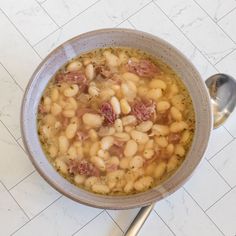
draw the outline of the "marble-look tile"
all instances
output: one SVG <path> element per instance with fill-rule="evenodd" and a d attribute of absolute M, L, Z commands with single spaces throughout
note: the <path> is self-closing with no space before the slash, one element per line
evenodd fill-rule
<path fill-rule="evenodd" d="M 155 209 L 158 214 L 168 225 L 174 233 L 179 236 L 200 236 L 198 235 L 205 236 L 222 236 L 221 232 L 217 228 L 201 209 L 186 192 L 182 188 L 167 198 L 161 201 L 156 204 Z"/>
<path fill-rule="evenodd" d="M 107 211 L 114 220 L 124 232 L 125 232 L 128 227 L 131 223 L 134 218 L 140 209 L 141 208 L 134 208 L 136 209 L 122 210 L 107 210 Z"/>
<path fill-rule="evenodd" d="M 166 0 L 156 0 L 155 3 L 162 8 L 162 9 L 168 16 L 182 31 L 207 58 L 214 64 L 218 62 L 222 58 L 236 48 L 236 45 L 232 41 L 210 18 L 194 1 L 190 0 L 164 1 Z"/>
<path fill-rule="evenodd" d="M 0 148 L 1 152 L 0 159 L 0 181 L 9 189 L 15 185 L 22 179 L 32 172 L 34 168 L 33 167 L 27 156 L 12 137 L 2 123 L 0 123 Z"/>
<path fill-rule="evenodd" d="M 236 188 L 232 190 L 225 196 L 207 211 L 207 213 L 214 222 L 220 227 L 224 234 L 228 236 L 232 236 L 236 235 L 236 223 L 235 225 L 236 219 Z"/>
<path fill-rule="evenodd" d="M 62 194 L 60 194 L 50 186 L 49 186 L 43 178 L 36 172 L 35 172 L 29 176 L 20 183 L 10 190 L 11 193 L 14 197 L 18 203 L 24 210 L 27 215 L 31 218 L 33 217 L 43 210 L 59 197 Z"/>
<path fill-rule="evenodd" d="M 236 41 L 236 9 L 235 9 L 226 16 L 219 21 L 218 23 L 224 30 L 234 41 L 235 43 Z M 235 3 L 236 5 L 236 0 Z"/>
<path fill-rule="evenodd" d="M 59 26 L 61 26 L 74 17 L 86 9 L 97 1 L 98 0 L 88 0 L 84 1 L 72 0 L 48 0 L 43 3 L 42 4 L 43 7 L 48 13 L 55 21 Z"/>
<path fill-rule="evenodd" d="M 0 44 L 0 61 L 4 66 L 8 70 L 12 76 L 22 88 L 25 88 L 28 82 L 31 75 L 38 64 L 39 64 L 40 60 L 39 56 L 36 53 L 25 40 L 15 28 L 3 13 L 0 10 L 0 27 L 1 31 Z M 7 0 L 3 2 L 8 2 Z"/>
<path fill-rule="evenodd" d="M 0 229 L 0 235 L 5 236 L 9 235 L 12 233 L 28 221 L 28 219 L 26 216 L 11 196 L 1 183 L 0 184 L 0 220 L 1 224 Z"/>
<path fill-rule="evenodd" d="M 117 25 L 123 21 L 140 8 L 148 2 L 147 0 L 129 1 L 122 0 L 120 1 L 102 0 L 97 3 L 81 14 L 68 23 L 35 46 L 35 50 L 40 54 L 40 56 L 44 57 L 52 50 L 60 44 L 65 41 L 73 37 L 82 33 L 100 28 L 106 28 L 113 27 Z"/>
<path fill-rule="evenodd" d="M 234 109 L 233 113 L 231 115 L 225 123 L 224 125 L 230 133 L 231 134 L 235 137 L 233 138 L 236 138 L 236 127 L 235 123 L 236 117 L 236 109 Z"/>
<path fill-rule="evenodd" d="M 236 140 L 235 140 L 232 142 L 214 157 L 210 160 L 211 163 L 216 169 L 225 179 L 232 187 L 236 186 L 236 160 L 235 156 L 236 150 Z"/>
<path fill-rule="evenodd" d="M 205 158 L 209 160 L 211 158 L 218 152 L 223 148 L 230 142 L 234 139 L 233 138 L 223 126 L 216 129 L 212 130 L 210 138 L 206 152 L 204 156 L 205 156 Z"/>
<path fill-rule="evenodd" d="M 104 211 L 98 216 L 75 234 L 73 235 L 76 236 L 94 236 L 94 235 L 96 231 L 96 235 L 107 236 L 122 236 L 123 234 L 121 230 L 119 228 L 112 220 L 106 212 L 107 211 Z"/>
<path fill-rule="evenodd" d="M 234 0 L 195 0 L 211 17 L 214 21 L 218 21 L 218 20 L 229 12 L 236 7 L 236 1 Z"/>
<path fill-rule="evenodd" d="M 174 236 L 174 235 L 166 225 L 157 214 L 153 211 L 152 211 L 145 223 L 141 229 L 138 235 L 139 236 L 151 236 L 155 235 L 166 236 Z"/>
<path fill-rule="evenodd" d="M 168 18 L 156 5 L 152 3 L 147 6 L 129 19 L 132 24 L 137 29 L 148 32 L 162 38 L 170 43 L 177 48 L 184 54 L 189 58 L 199 71 L 204 79 L 211 75 L 216 73 L 216 71 L 213 67 L 201 54 L 182 33 Z M 158 28 L 155 23 L 154 25 L 153 22 L 158 22 Z"/>
<path fill-rule="evenodd" d="M 22 33 L 31 44 L 34 45 L 49 34 L 58 28 L 57 26 L 36 1 L 32 0 L 23 0 L 19 1 L 11 0 L 6 1 L 2 0 L 0 2 L 1 8 L 4 12 L 16 26 Z"/>
<path fill-rule="evenodd" d="M 230 188 L 221 177 L 206 160 L 203 160 L 188 182 L 186 183 L 184 187 L 201 207 L 204 211 L 208 208 L 221 197 L 227 192 L 231 189 Z"/>
<path fill-rule="evenodd" d="M 20 103 L 22 99 L 23 93 L 16 83 L 14 81 L 3 67 L 0 64 L 0 78 L 1 76 L 0 83 L 0 119 L 8 128 L 12 134 L 15 138 L 19 138 L 20 136 L 20 108 L 21 104 Z"/>
<path fill-rule="evenodd" d="M 23 141 L 21 137 L 17 140 L 17 142 L 21 147 L 25 152 L 25 149 Z"/>
<path fill-rule="evenodd" d="M 31 236 L 52 235 L 63 236 L 72 234 L 78 230 L 97 215 L 102 211 L 99 209 L 93 208 L 82 205 L 69 199 L 65 197 L 62 197 L 50 206 L 17 232 L 13 235 L 20 236 Z"/>
<path fill-rule="evenodd" d="M 131 23 L 127 20 L 123 22 L 116 27 L 119 28 L 123 28 L 134 29 L 134 27 L 130 24 Z"/>

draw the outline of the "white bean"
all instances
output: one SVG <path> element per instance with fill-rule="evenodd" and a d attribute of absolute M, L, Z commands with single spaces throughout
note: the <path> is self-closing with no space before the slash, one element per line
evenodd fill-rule
<path fill-rule="evenodd" d="M 89 137 L 91 140 L 92 141 L 94 142 L 95 141 L 98 139 L 98 135 L 96 131 L 93 129 L 91 129 L 88 131 Z"/>
<path fill-rule="evenodd" d="M 100 147 L 100 143 L 99 142 L 96 142 L 92 143 L 92 144 L 90 148 L 90 151 L 89 152 L 90 156 L 95 156 L 97 153 Z"/>
<path fill-rule="evenodd" d="M 172 144 L 168 144 L 168 146 L 166 148 L 167 153 L 170 155 L 172 155 L 174 151 L 174 145 Z"/>
<path fill-rule="evenodd" d="M 51 107 L 51 111 L 52 115 L 56 116 L 60 114 L 62 110 L 62 107 L 56 103 L 53 103 Z"/>
<path fill-rule="evenodd" d="M 96 183 L 98 184 L 94 184 L 92 187 L 92 191 L 96 193 L 103 194 L 108 194 L 110 191 L 109 187 L 107 185 L 103 184 L 102 184 Z"/>
<path fill-rule="evenodd" d="M 110 102 L 115 113 L 115 114 L 119 115 L 121 112 L 120 103 L 118 99 L 116 98 L 118 97 L 113 96 L 110 101 Z"/>
<path fill-rule="evenodd" d="M 103 150 L 107 150 L 112 146 L 114 142 L 114 138 L 111 136 L 105 136 L 107 137 L 103 137 L 100 142 L 101 142 L 101 147 Z"/>
<path fill-rule="evenodd" d="M 54 145 L 50 145 L 49 149 L 48 150 L 50 157 L 55 158 L 56 157 L 58 152 L 58 148 Z"/>
<path fill-rule="evenodd" d="M 66 153 L 69 147 L 69 142 L 68 140 L 65 136 L 61 135 L 63 136 L 59 136 L 58 141 L 59 148 L 59 152 L 62 154 Z"/>
<path fill-rule="evenodd" d="M 126 99 L 124 99 L 124 98 L 120 100 L 120 102 L 121 110 L 123 114 L 129 114 L 131 112 L 131 108 L 129 104 Z"/>
<path fill-rule="evenodd" d="M 128 169 L 129 167 L 129 163 L 131 159 L 130 157 L 124 157 L 120 160 L 119 167 L 122 169 Z"/>
<path fill-rule="evenodd" d="M 176 95 L 171 98 L 171 102 L 174 107 L 175 107 L 180 111 L 184 111 L 185 107 L 184 102 L 184 96 L 180 94 Z"/>
<path fill-rule="evenodd" d="M 93 97 L 95 97 L 99 95 L 100 91 L 96 86 L 89 86 L 88 91 L 89 95 Z"/>
<path fill-rule="evenodd" d="M 98 178 L 94 176 L 90 176 L 92 177 L 88 177 L 85 182 L 84 184 L 87 188 L 91 188 L 94 184 L 98 182 Z"/>
<path fill-rule="evenodd" d="M 111 97 L 115 95 L 115 91 L 113 89 L 109 88 L 105 88 L 100 91 L 100 96 L 101 100 L 105 101 L 110 99 Z"/>
<path fill-rule="evenodd" d="M 68 139 L 72 139 L 75 135 L 77 130 L 77 124 L 74 124 L 72 123 L 70 124 L 66 127 L 65 134 Z"/>
<path fill-rule="evenodd" d="M 103 126 L 99 129 L 98 134 L 100 137 L 101 137 L 113 135 L 115 132 L 115 128 L 106 126 Z"/>
<path fill-rule="evenodd" d="M 69 160 L 73 160 L 77 158 L 77 150 L 75 146 L 70 146 L 70 147 L 67 152 L 67 156 Z"/>
<path fill-rule="evenodd" d="M 156 89 L 151 89 L 147 92 L 146 96 L 151 99 L 155 100 L 159 99 L 162 95 L 162 90 L 159 88 L 154 88 Z"/>
<path fill-rule="evenodd" d="M 178 122 L 173 122 L 170 126 L 170 131 L 174 133 L 180 132 L 183 131 L 183 130 L 188 128 L 188 126 L 186 122 L 182 121 Z"/>
<path fill-rule="evenodd" d="M 71 85 L 66 89 L 64 91 L 64 96 L 68 97 L 72 97 L 76 95 L 77 95 L 77 94 L 79 90 L 79 88 L 77 84 L 73 84 Z"/>
<path fill-rule="evenodd" d="M 179 162 L 179 161 L 177 157 L 178 156 L 172 156 L 169 160 L 167 164 L 167 171 L 168 173 L 174 170 L 177 166 Z"/>
<path fill-rule="evenodd" d="M 82 118 L 84 124 L 88 126 L 93 128 L 97 128 L 101 126 L 103 122 L 103 118 L 100 115 L 96 114 L 89 113 L 85 113 Z"/>
<path fill-rule="evenodd" d="M 67 65 L 66 70 L 70 72 L 73 71 L 77 71 L 81 69 L 82 67 L 82 63 L 76 60 L 71 62 Z"/>
<path fill-rule="evenodd" d="M 124 175 L 125 174 L 124 170 L 117 170 L 112 172 L 111 172 L 107 174 L 107 178 L 112 180 L 116 180 L 116 181 L 121 179 Z"/>
<path fill-rule="evenodd" d="M 189 130 L 185 130 L 183 133 L 181 138 L 180 143 L 185 144 L 187 144 L 190 138 L 190 131 Z"/>
<path fill-rule="evenodd" d="M 59 171 L 63 174 L 68 174 L 68 167 L 64 161 L 58 158 L 55 160 L 55 165 L 58 171 Z"/>
<path fill-rule="evenodd" d="M 59 93 L 57 88 L 52 88 L 50 95 L 52 101 L 55 102 L 57 101 L 59 97 Z"/>
<path fill-rule="evenodd" d="M 154 150 L 152 149 L 145 149 L 143 153 L 143 157 L 146 159 L 151 159 L 152 158 L 154 154 Z"/>
<path fill-rule="evenodd" d="M 135 116 L 133 115 L 130 115 L 122 117 L 122 120 L 123 126 L 134 124 L 138 121 L 137 120 Z"/>
<path fill-rule="evenodd" d="M 137 169 L 142 167 L 144 163 L 144 161 L 142 157 L 140 156 L 135 156 L 130 160 L 129 164 L 131 169 Z"/>
<path fill-rule="evenodd" d="M 175 107 L 171 107 L 170 112 L 171 115 L 173 119 L 177 121 L 181 121 L 182 119 L 182 115 L 180 111 Z"/>
<path fill-rule="evenodd" d="M 67 118 L 71 118 L 75 116 L 75 110 L 69 109 L 70 110 L 65 110 L 62 112 L 63 116 Z"/>
<path fill-rule="evenodd" d="M 124 150 L 124 154 L 127 158 L 128 157 L 135 155 L 135 154 L 137 151 L 138 147 L 137 143 L 133 140 L 129 140 L 126 144 Z"/>
<path fill-rule="evenodd" d="M 152 126 L 152 131 L 155 135 L 160 136 L 165 136 L 169 134 L 169 128 L 168 126 L 155 124 L 155 125 Z"/>
<path fill-rule="evenodd" d="M 105 166 L 105 162 L 101 158 L 97 156 L 94 156 L 90 159 L 93 164 L 102 171 L 105 171 L 106 167 Z"/>
<path fill-rule="evenodd" d="M 149 140 L 145 145 L 145 149 L 153 149 L 154 147 L 154 140 L 153 139 L 149 139 Z"/>
<path fill-rule="evenodd" d="M 120 119 L 116 119 L 114 125 L 114 126 L 116 130 L 116 132 L 120 133 L 123 132 L 123 127 L 122 120 Z"/>
<path fill-rule="evenodd" d="M 132 81 L 136 83 L 140 80 L 139 76 L 133 73 L 129 72 L 126 72 L 122 74 L 122 76 L 124 80 L 128 80 Z"/>
<path fill-rule="evenodd" d="M 157 103 L 156 107 L 157 111 L 162 112 L 163 112 L 170 108 L 170 103 L 166 101 L 161 101 Z"/>
<path fill-rule="evenodd" d="M 76 176 L 75 174 L 74 180 L 76 184 L 80 185 L 84 183 L 86 179 L 87 178 L 83 175 L 77 174 Z"/>
<path fill-rule="evenodd" d="M 181 157 L 183 157 L 185 155 L 185 151 L 184 147 L 180 144 L 177 144 L 175 147 L 175 154 Z"/>
<path fill-rule="evenodd" d="M 126 193 L 130 193 L 133 189 L 134 187 L 134 185 L 133 181 L 128 181 L 125 186 L 124 188 L 124 192 Z"/>
<path fill-rule="evenodd" d="M 139 191 L 143 191 L 146 190 L 152 186 L 153 182 L 153 178 L 150 176 L 146 176 L 139 179 L 139 180 L 134 183 L 134 186 L 135 190 Z"/>
<path fill-rule="evenodd" d="M 115 67 L 119 65 L 120 63 L 120 62 L 119 58 L 110 52 L 108 51 L 106 51 L 103 53 L 106 59 L 108 65 L 112 67 Z"/>
<path fill-rule="evenodd" d="M 167 147 L 168 143 L 167 139 L 164 137 L 155 137 L 155 141 L 158 145 L 159 147 L 163 148 Z"/>
<path fill-rule="evenodd" d="M 85 69 L 85 73 L 86 77 L 90 80 L 94 79 L 95 75 L 95 73 L 94 68 L 92 64 L 88 64 Z"/>
<path fill-rule="evenodd" d="M 157 79 L 153 79 L 149 84 L 150 88 L 159 88 L 165 90 L 167 87 L 166 83 L 164 81 Z"/>
<path fill-rule="evenodd" d="M 148 165 L 145 170 L 145 174 L 148 175 L 153 176 L 153 174 L 157 166 L 157 164 L 156 163 L 152 163 Z"/>
<path fill-rule="evenodd" d="M 114 136 L 116 140 L 120 141 L 124 141 L 125 142 L 130 140 L 130 137 L 128 133 L 123 132 L 121 133 L 116 133 L 112 136 Z"/>
<path fill-rule="evenodd" d="M 155 178 L 158 179 L 162 177 L 166 170 L 166 163 L 164 162 L 160 162 L 157 166 L 154 173 Z"/>
<path fill-rule="evenodd" d="M 136 130 L 141 132 L 145 132 L 149 131 L 152 127 L 153 123 L 152 121 L 145 121 L 141 122 L 137 127 L 136 125 Z"/>
<path fill-rule="evenodd" d="M 132 139 L 136 141 L 136 142 L 140 144 L 144 144 L 147 143 L 148 139 L 149 141 L 149 138 L 147 134 L 136 130 L 132 130 L 130 134 L 131 134 Z"/>

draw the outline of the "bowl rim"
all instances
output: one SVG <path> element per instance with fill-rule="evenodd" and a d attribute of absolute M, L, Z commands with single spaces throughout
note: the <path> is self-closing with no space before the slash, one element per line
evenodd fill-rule
<path fill-rule="evenodd" d="M 129 206 L 109 206 L 92 204 L 89 202 L 85 202 L 69 193 L 63 190 L 63 186 L 55 185 L 51 179 L 47 177 L 44 171 L 40 167 L 37 163 L 34 156 L 33 156 L 26 138 L 26 134 L 24 117 L 25 113 L 25 101 L 30 88 L 36 76 L 41 68 L 50 57 L 65 46 L 70 44 L 81 38 L 84 38 L 94 36 L 100 33 L 109 33 L 112 31 L 117 32 L 128 33 L 132 33 L 141 35 L 150 39 L 157 40 L 162 43 L 166 45 L 174 51 L 188 63 L 192 68 L 198 77 L 201 78 L 201 81 L 199 81 L 204 88 L 205 86 L 205 93 L 207 100 L 208 105 L 211 103 L 209 94 L 206 86 L 204 82 L 203 83 L 202 77 L 199 72 L 190 60 L 177 48 L 165 40 L 155 35 L 142 31 L 134 29 L 120 28 L 105 28 L 91 31 L 80 34 L 69 39 L 62 43 L 50 52 L 40 63 L 34 71 L 28 83 L 24 93 L 21 105 L 20 124 L 23 143 L 27 154 L 30 160 L 37 171 L 46 182 L 55 189 L 63 195 L 79 203 L 93 207 L 105 209 L 128 209 L 145 206 L 151 204 L 164 198 L 170 195 L 180 188 L 192 175 L 202 160 L 207 147 L 213 126 L 213 118 L 212 107 L 208 106 L 209 111 L 210 109 L 211 116 L 209 116 L 209 122 L 210 126 L 206 136 L 207 136 L 203 149 L 201 156 L 191 172 L 167 193 L 163 195 L 163 197 L 154 201 L 145 201 L 144 203 L 140 202 L 139 204 L 136 203 Z M 168 179 L 172 177 L 170 176 Z"/>

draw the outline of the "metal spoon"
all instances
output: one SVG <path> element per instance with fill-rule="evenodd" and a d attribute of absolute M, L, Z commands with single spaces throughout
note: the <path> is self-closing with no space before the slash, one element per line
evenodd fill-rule
<path fill-rule="evenodd" d="M 217 128 L 222 125 L 233 111 L 236 104 L 236 80 L 230 76 L 225 74 L 215 74 L 207 79 L 206 82 L 209 92 L 213 109 L 214 123 L 214 128 Z M 144 223 L 151 212 L 155 205 L 156 204 L 152 204 L 141 208 L 141 209 L 136 216 L 126 232 L 123 236 L 136 236 Z"/>

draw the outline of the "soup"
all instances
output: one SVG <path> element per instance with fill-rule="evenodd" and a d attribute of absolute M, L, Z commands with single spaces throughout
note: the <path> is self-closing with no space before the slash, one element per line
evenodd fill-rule
<path fill-rule="evenodd" d="M 193 138 L 195 122 L 194 117 L 194 112 L 190 96 L 176 73 L 167 65 L 161 61 L 139 50 L 130 48 L 102 48 L 81 55 L 70 61 L 60 69 L 48 84 L 43 94 L 38 110 L 38 131 L 41 144 L 48 159 L 58 172 L 69 181 L 81 188 L 98 194 L 115 195 L 133 194 L 145 191 L 159 184 L 175 172 L 184 160 Z"/>

